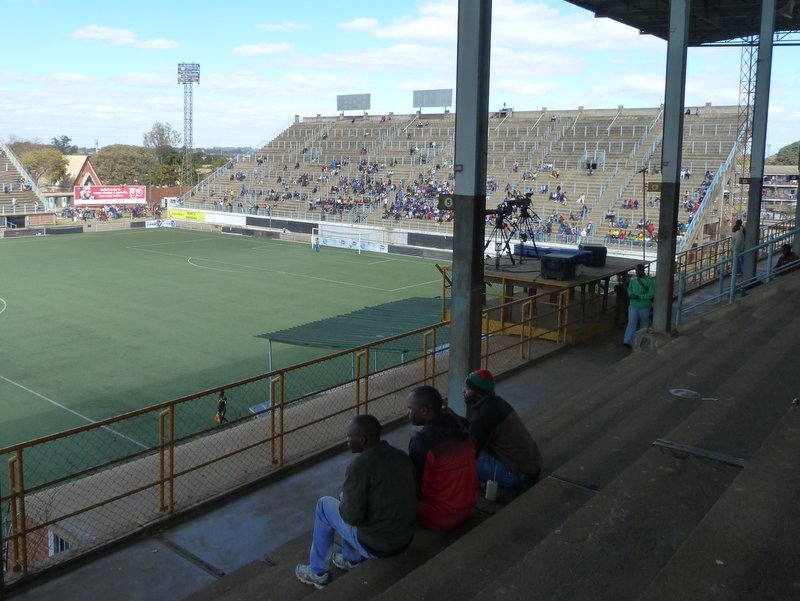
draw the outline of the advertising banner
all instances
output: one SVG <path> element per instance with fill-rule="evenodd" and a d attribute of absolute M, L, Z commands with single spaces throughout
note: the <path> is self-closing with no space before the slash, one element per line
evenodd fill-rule
<path fill-rule="evenodd" d="M 156 220 L 148 220 L 145 222 L 145 226 L 147 229 L 156 228 L 176 228 L 176 221 L 173 219 L 158 219 Z"/>
<path fill-rule="evenodd" d="M 175 219 L 179 219 L 191 221 L 205 221 L 205 212 L 179 209 L 168 209 L 168 217 Z"/>
<path fill-rule="evenodd" d="M 77 186 L 74 187 L 74 203 L 76 206 L 116 204 L 137 204 L 142 205 L 146 204 L 146 186 L 133 185 L 129 186 L 96 186 L 86 185 L 81 187 Z"/>
<path fill-rule="evenodd" d="M 365 240 L 338 238 L 326 236 L 318 237 L 320 245 L 324 247 L 332 247 L 373 252 L 388 253 L 388 245 L 384 243 L 376 242 Z"/>

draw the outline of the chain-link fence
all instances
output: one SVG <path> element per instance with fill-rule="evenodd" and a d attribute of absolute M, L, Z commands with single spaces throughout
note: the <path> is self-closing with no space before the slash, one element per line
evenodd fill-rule
<path fill-rule="evenodd" d="M 5 581 L 16 580 L 140 530 L 176 513 L 275 474 L 285 466 L 342 443 L 345 426 L 354 415 L 368 411 L 384 423 L 405 415 L 407 394 L 415 385 L 430 384 L 446 390 L 450 333 L 449 321 L 217 388 L 0 450 L 8 468 L 7 484 L 1 487 Z M 563 343 L 568 325 L 570 299 L 568 290 L 522 298 L 488 308 L 484 313 L 483 364 L 497 373 L 507 371 Z M 220 397 L 226 398 L 225 411 L 220 417 Z"/>

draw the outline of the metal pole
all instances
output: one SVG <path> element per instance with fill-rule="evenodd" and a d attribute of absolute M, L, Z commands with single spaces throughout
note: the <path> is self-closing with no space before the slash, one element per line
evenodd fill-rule
<path fill-rule="evenodd" d="M 662 191 L 659 212 L 659 222 L 653 328 L 657 333 L 668 333 L 671 328 L 675 254 L 677 245 L 676 235 L 680 188 L 679 175 L 682 157 L 683 115 L 690 6 L 690 0 L 672 0 L 670 6 L 670 19 L 667 55 L 664 113 L 664 127 L 662 161 Z"/>
<path fill-rule="evenodd" d="M 492 0 L 460 0 L 458 8 L 458 32 L 456 100 L 457 105 L 454 167 L 455 179 L 455 220 L 454 224 L 450 362 L 448 382 L 448 405 L 463 414 L 466 408 L 461 396 L 462 384 L 470 370 L 480 367 L 480 341 L 483 294 L 483 260 L 484 220 L 486 200 L 486 175 L 491 26 Z"/>
<path fill-rule="evenodd" d="M 646 198 L 646 175 L 648 171 L 648 167 L 644 166 L 640 170 L 642 174 L 642 208 L 643 212 L 642 239 L 642 258 L 643 264 L 646 260 Z"/>
<path fill-rule="evenodd" d="M 756 81 L 753 116 L 753 135 L 751 149 L 750 172 L 750 181 L 747 211 L 747 226 L 745 230 L 745 248 L 752 248 L 759 245 L 761 200 L 763 181 L 764 161 L 772 59 L 773 37 L 776 0 L 763 0 L 762 4 L 758 53 L 756 63 Z M 757 254 L 754 252 L 745 254 L 742 282 L 755 277 L 757 258 Z"/>
<path fill-rule="evenodd" d="M 795 227 L 800 226 L 800 147 L 798 147 L 798 186 L 796 190 L 795 219 Z M 800 253 L 800 235 L 795 235 L 793 238 L 792 250 L 796 253 Z"/>

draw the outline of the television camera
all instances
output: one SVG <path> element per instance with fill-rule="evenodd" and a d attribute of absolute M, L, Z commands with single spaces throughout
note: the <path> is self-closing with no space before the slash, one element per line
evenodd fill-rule
<path fill-rule="evenodd" d="M 493 241 L 495 245 L 495 266 L 499 269 L 500 258 L 505 252 L 509 257 L 513 266 L 515 261 L 509 242 L 516 233 L 520 239 L 519 252 L 519 259 L 521 264 L 524 259 L 524 243 L 530 240 L 535 250 L 535 256 L 538 256 L 533 228 L 533 220 L 541 221 L 540 217 L 531 209 L 532 203 L 531 197 L 533 193 L 529 192 L 524 195 L 519 195 L 507 199 L 500 203 L 493 209 L 489 209 L 485 211 L 486 216 L 494 216 L 494 226 L 484 246 L 485 251 Z"/>

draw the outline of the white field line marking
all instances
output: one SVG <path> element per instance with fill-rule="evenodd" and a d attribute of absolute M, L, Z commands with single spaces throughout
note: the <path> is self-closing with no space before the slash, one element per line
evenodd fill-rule
<path fill-rule="evenodd" d="M 195 258 L 194 259 L 230 266 L 238 267 L 293 277 L 308 279 L 346 286 L 348 286 L 383 292 L 393 292 L 430 283 L 416 284 L 410 286 L 394 289 L 388 289 L 365 285 L 340 281 L 327 278 L 270 269 L 262 267 L 242 264 L 232 263 L 212 259 L 208 259 L 197 257 L 193 257 L 142 248 L 138 248 L 128 247 L 134 250 L 185 259 Z"/>
<path fill-rule="evenodd" d="M 0 308 L 0 314 L 2 314 L 7 308 L 7 304 L 5 300 L 1 298 L 0 297 L 0 302 L 2 302 L 3 306 L 1 310 Z"/>
<path fill-rule="evenodd" d="M 389 292 L 396 292 L 416 287 L 423 286 L 435 283 L 442 282 L 438 279 L 434 280 L 410 285 L 387 290 Z"/>
<path fill-rule="evenodd" d="M 88 417 L 53 400 L 43 395 L 1 375 L 0 378 L 5 381 L 56 406 L 90 423 L 97 423 L 97 421 Z M 101 426 L 101 428 L 111 432 L 115 435 L 125 439 L 144 449 L 149 448 L 141 443 L 119 432 L 108 426 Z"/>
<path fill-rule="evenodd" d="M 189 257 L 187 260 L 188 263 L 194 267 L 210 270 L 225 272 L 232 273 L 245 273 L 240 270 L 230 270 L 212 267 L 202 266 L 203 265 L 198 265 L 192 262 L 193 257 Z M 207 259 L 201 259 L 199 258 L 195 260 L 205 261 Z"/>
<path fill-rule="evenodd" d="M 381 260 L 368 263 L 367 264 L 368 266 L 381 264 L 384 263 L 393 262 L 397 260 L 395 259 L 391 258 L 389 259 Z"/>

